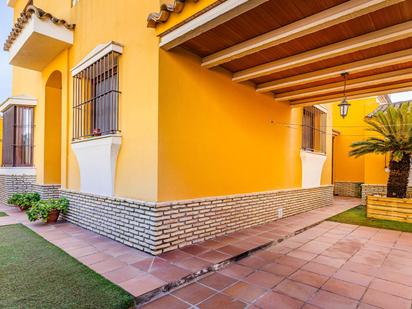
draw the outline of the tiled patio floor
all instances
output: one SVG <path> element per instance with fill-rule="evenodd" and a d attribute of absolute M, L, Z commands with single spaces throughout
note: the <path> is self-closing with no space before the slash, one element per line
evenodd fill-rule
<path fill-rule="evenodd" d="M 411 309 L 412 299 L 412 234 L 380 229 L 328 222 L 325 222 L 283 242 L 260 251 L 246 258 L 231 264 L 216 272 L 209 274 L 146 305 L 144 309 L 181 308 L 226 308 L 263 308 L 278 309 L 300 308 L 309 309 L 322 308 L 329 309 L 352 308 L 371 309 L 376 308 L 399 309 Z"/>
<path fill-rule="evenodd" d="M 228 262 L 252 250 L 275 243 L 324 220 L 329 217 L 359 204 L 359 199 L 336 198 L 333 206 L 319 209 L 220 237 L 155 257 L 124 245 L 69 223 L 61 223 L 54 225 L 45 225 L 41 223 L 28 223 L 25 214 L 7 206 L 0 206 L 0 210 L 8 213 L 9 217 L 0 218 L 0 225 L 23 223 L 33 230 L 83 263 L 125 289 L 142 301 L 158 293 L 167 291 L 195 277 L 217 269 Z M 299 245 L 311 235 L 316 237 L 329 231 L 326 227 L 332 228 L 328 222 L 321 227 L 317 227 L 295 237 L 293 241 L 286 241 L 283 245 L 268 249 L 227 267 L 222 271 L 174 293 L 179 298 L 169 295 L 156 302 L 156 307 L 167 301 L 167 308 L 173 308 L 173 304 L 186 306 L 199 303 L 207 297 L 216 294 L 205 302 L 205 306 L 217 308 L 229 301 L 234 306 L 244 306 L 247 301 L 252 302 L 269 288 L 284 280 L 284 275 L 273 274 L 265 269 L 253 271 L 265 261 L 283 257 L 285 261 L 279 260 L 280 265 L 287 264 L 289 259 L 299 261 L 317 257 L 317 251 L 336 238 L 325 237 L 324 242 L 317 242 L 289 253 L 288 249 L 292 244 Z M 247 280 L 235 283 L 234 276 L 240 276 L 240 274 L 249 275 Z M 323 255 L 315 258 L 325 263 Z M 224 293 L 217 292 L 230 286 Z M 208 288 L 203 284 L 210 281 Z M 237 297 L 240 292 L 242 298 Z"/>

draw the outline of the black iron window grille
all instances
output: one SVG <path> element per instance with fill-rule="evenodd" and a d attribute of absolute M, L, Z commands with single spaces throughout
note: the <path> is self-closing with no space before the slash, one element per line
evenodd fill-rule
<path fill-rule="evenodd" d="M 3 133 L 2 166 L 7 167 L 24 167 L 33 166 L 33 150 L 34 146 L 33 143 L 34 139 L 33 135 L 34 131 L 34 118 L 33 120 L 34 111 L 33 107 L 23 106 L 12 106 L 3 112 Z"/>
<path fill-rule="evenodd" d="M 326 130 L 327 114 L 319 109 L 310 105 L 309 107 L 304 107 L 303 111 L 302 130 L 302 149 L 313 152 L 326 153 Z"/>
<path fill-rule="evenodd" d="M 73 77 L 73 140 L 77 140 L 97 136 L 119 133 L 119 97 L 118 60 L 120 54 L 113 51 L 106 55 L 74 76 Z"/>

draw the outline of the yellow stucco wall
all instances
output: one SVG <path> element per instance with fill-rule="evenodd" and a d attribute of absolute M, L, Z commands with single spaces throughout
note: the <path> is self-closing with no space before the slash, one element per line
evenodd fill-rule
<path fill-rule="evenodd" d="M 45 118 L 44 157 L 44 162 L 48 163 L 44 165 L 44 183 L 49 184 L 61 184 L 61 148 L 62 128 L 61 124 L 62 112 L 62 100 L 61 77 L 61 73 L 56 71 L 50 76 L 45 88 Z"/>
<path fill-rule="evenodd" d="M 171 52 L 160 51 L 159 131 L 159 200 L 168 200 L 261 191 L 301 186 L 301 163 L 300 158 L 301 136 L 301 127 L 295 124 L 301 123 L 302 108 L 293 108 L 289 105 L 275 102 L 271 96 L 257 94 L 252 86 L 233 83 L 229 74 L 223 71 L 203 69 L 200 65 L 200 59 L 181 49 Z M 324 167 L 322 183 L 330 183 L 330 159 Z M 328 149 L 330 154 L 331 147 L 330 135 L 328 135 Z"/>
<path fill-rule="evenodd" d="M 335 111 L 333 119 L 333 128 L 341 133 L 335 138 L 334 151 L 334 181 L 339 182 L 362 182 L 372 184 L 380 184 L 386 183 L 387 175 L 385 170 L 384 156 L 380 155 L 369 155 L 355 158 L 348 155 L 351 148 L 350 145 L 354 142 L 362 140 L 371 135 L 366 130 L 366 125 L 364 121 L 364 117 L 373 111 L 378 105 L 376 98 L 367 98 L 360 100 L 354 100 L 350 101 L 351 106 L 347 117 L 343 119 L 340 117 L 338 103 L 334 104 Z"/>

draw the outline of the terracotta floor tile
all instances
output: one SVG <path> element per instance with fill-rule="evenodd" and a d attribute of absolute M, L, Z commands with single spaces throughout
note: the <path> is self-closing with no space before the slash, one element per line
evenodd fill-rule
<path fill-rule="evenodd" d="M 245 249 L 232 245 L 227 245 L 220 248 L 216 249 L 218 251 L 231 256 L 232 257 L 237 256 L 245 252 Z"/>
<path fill-rule="evenodd" d="M 262 271 L 256 271 L 245 278 L 244 281 L 265 288 L 272 288 L 276 285 L 281 281 L 282 281 L 284 277 L 275 275 L 274 274 Z"/>
<path fill-rule="evenodd" d="M 67 250 L 66 252 L 75 258 L 79 258 L 93 254 L 99 253 L 99 252 L 95 247 L 91 246 L 86 246 L 88 247 L 84 247 L 73 249 Z"/>
<path fill-rule="evenodd" d="M 363 295 L 366 290 L 366 288 L 362 286 L 337 279 L 334 278 L 330 278 L 322 287 L 322 289 L 343 296 L 357 300 L 361 299 Z"/>
<path fill-rule="evenodd" d="M 196 257 L 190 257 L 192 258 L 188 258 L 181 261 L 176 262 L 176 265 L 185 269 L 187 269 L 193 272 L 197 272 L 198 271 L 209 267 L 210 265 L 210 263 Z"/>
<path fill-rule="evenodd" d="M 164 281 L 169 282 L 174 282 L 179 280 L 191 274 L 193 272 L 192 271 L 179 267 L 175 265 L 167 264 L 162 265 L 164 266 L 158 267 L 153 267 L 151 271 L 149 273 Z"/>
<path fill-rule="evenodd" d="M 224 290 L 223 293 L 232 297 L 242 300 L 246 302 L 251 303 L 255 300 L 260 296 L 265 293 L 266 289 L 253 285 L 249 284 L 245 282 L 240 281 Z"/>
<path fill-rule="evenodd" d="M 200 245 L 194 244 L 196 245 L 191 245 L 181 248 L 181 252 L 182 251 L 189 254 L 196 256 L 205 252 L 209 250 L 210 250 L 210 248 Z"/>
<path fill-rule="evenodd" d="M 84 264 L 88 266 L 92 265 L 93 264 L 98 263 L 111 258 L 111 257 L 103 253 L 97 253 L 89 255 L 79 258 L 78 260 Z"/>
<path fill-rule="evenodd" d="M 280 257 L 284 255 L 282 254 L 276 253 L 266 250 L 261 250 L 254 253 L 254 257 L 255 256 L 262 259 L 267 263 L 273 262 Z"/>
<path fill-rule="evenodd" d="M 277 292 L 272 292 L 270 291 L 265 294 L 257 300 L 255 304 L 259 307 L 263 309 L 297 309 L 302 307 L 303 303 L 303 302 L 285 295 L 281 294 Z"/>
<path fill-rule="evenodd" d="M 402 284 L 409 286 L 412 286 L 412 276 L 402 273 L 397 272 L 392 269 L 385 268 L 381 268 L 377 274 L 376 273 L 376 277 L 389 281 L 390 281 Z"/>
<path fill-rule="evenodd" d="M 358 307 L 358 309 L 379 309 L 381 308 L 368 304 L 364 303 L 360 303 Z"/>
<path fill-rule="evenodd" d="M 173 295 L 193 305 L 197 304 L 205 300 L 217 292 L 203 285 L 196 283 L 192 283 L 178 290 L 171 293 Z"/>
<path fill-rule="evenodd" d="M 237 281 L 238 280 L 224 275 L 220 273 L 214 273 L 212 274 L 199 280 L 199 283 L 201 283 L 209 287 L 219 291 L 224 289 L 231 285 Z"/>
<path fill-rule="evenodd" d="M 288 253 L 287 256 L 290 256 L 302 259 L 303 260 L 309 261 L 316 257 L 318 255 L 315 253 L 313 253 L 301 250 L 297 249 L 299 250 L 294 250 Z"/>
<path fill-rule="evenodd" d="M 371 283 L 369 287 L 372 289 L 388 293 L 389 294 L 409 299 L 412 299 L 412 287 L 393 282 L 380 279 L 379 278 L 375 278 Z"/>
<path fill-rule="evenodd" d="M 171 295 L 167 295 L 163 297 L 151 302 L 147 304 L 140 308 L 149 309 L 183 309 L 190 308 L 190 305 L 187 304 L 182 301 Z"/>
<path fill-rule="evenodd" d="M 338 268 L 314 262 L 310 262 L 306 264 L 300 269 L 327 276 L 332 276 L 338 269 Z"/>
<path fill-rule="evenodd" d="M 339 295 L 322 290 L 319 290 L 308 302 L 311 304 L 319 307 L 325 309 L 353 309 L 357 308 L 358 302 L 352 299 L 347 298 Z"/>
<path fill-rule="evenodd" d="M 290 296 L 291 297 L 298 299 L 305 302 L 306 301 L 317 291 L 317 288 L 298 282 L 287 279 L 283 281 L 275 287 L 274 291 L 276 291 Z"/>
<path fill-rule="evenodd" d="M 118 285 L 120 286 L 131 294 L 136 297 L 140 296 L 152 291 L 160 288 L 166 284 L 167 283 L 153 276 L 149 275 L 143 275 L 145 276 L 140 276 L 121 283 Z"/>
<path fill-rule="evenodd" d="M 364 275 L 360 273 L 357 273 L 340 269 L 332 276 L 335 278 L 345 281 L 363 286 L 368 286 L 372 279 L 372 277 L 370 276 Z"/>
<path fill-rule="evenodd" d="M 299 270 L 288 277 L 290 279 L 309 285 L 319 288 L 328 280 L 328 277 L 326 276 L 310 272 L 303 270 Z"/>
<path fill-rule="evenodd" d="M 176 250 L 170 251 L 162 254 L 158 256 L 158 257 L 171 262 L 176 262 L 193 256 L 179 249 Z"/>
<path fill-rule="evenodd" d="M 128 253 L 121 255 L 117 257 L 118 260 L 124 262 L 128 264 L 133 264 L 144 259 L 147 259 L 147 255 L 143 254 L 139 252 L 135 252 L 137 253 Z"/>
<path fill-rule="evenodd" d="M 320 255 L 318 256 L 312 260 L 312 262 L 316 262 L 322 264 L 334 267 L 339 268 L 346 262 L 346 259 L 340 258 L 331 257 L 322 255 Z"/>
<path fill-rule="evenodd" d="M 242 309 L 248 306 L 244 303 L 229 296 L 222 294 L 215 294 L 217 295 L 211 297 L 205 301 L 199 304 L 198 307 L 201 309 L 215 309 L 219 308 L 230 309 Z"/>
<path fill-rule="evenodd" d="M 357 263 L 349 261 L 343 265 L 341 269 L 354 272 L 359 273 L 370 276 L 375 276 L 379 270 L 379 267 Z"/>
<path fill-rule="evenodd" d="M 211 249 L 215 249 L 223 246 L 225 245 L 223 244 L 222 243 L 215 240 L 208 240 L 206 241 L 205 241 L 201 243 L 200 242 L 201 246 Z"/>
<path fill-rule="evenodd" d="M 219 252 L 215 250 L 211 250 L 209 251 L 208 251 L 197 256 L 201 259 L 209 262 L 215 264 L 222 262 L 232 257 L 230 255 Z"/>
<path fill-rule="evenodd" d="M 266 261 L 263 259 L 253 255 L 250 256 L 245 258 L 238 261 L 239 264 L 245 266 L 255 269 L 259 269 L 261 267 L 266 264 Z"/>
<path fill-rule="evenodd" d="M 363 297 L 362 302 L 386 309 L 411 309 L 411 300 L 409 300 L 396 296 L 380 291 L 375 290 L 369 288 Z"/>
<path fill-rule="evenodd" d="M 262 267 L 261 270 L 272 273 L 279 276 L 284 276 L 284 277 L 288 276 L 300 268 L 276 263 L 269 263 L 271 264 L 267 264 Z"/>
<path fill-rule="evenodd" d="M 124 282 L 136 277 L 145 275 L 145 273 L 132 266 L 124 266 L 113 271 L 105 273 L 104 276 L 105 277 L 109 280 L 117 284 Z"/>
<path fill-rule="evenodd" d="M 127 265 L 127 264 L 121 262 L 113 258 L 110 258 L 91 265 L 89 267 L 99 274 L 103 274 L 117 269 Z"/>
<path fill-rule="evenodd" d="M 253 269 L 239 264 L 230 264 L 218 272 L 233 278 L 242 279 L 250 274 L 254 271 Z"/>
<path fill-rule="evenodd" d="M 305 263 L 306 265 L 307 261 L 299 258 L 288 256 L 282 256 L 276 260 L 276 262 L 281 264 L 286 265 L 293 267 L 302 267 Z"/>

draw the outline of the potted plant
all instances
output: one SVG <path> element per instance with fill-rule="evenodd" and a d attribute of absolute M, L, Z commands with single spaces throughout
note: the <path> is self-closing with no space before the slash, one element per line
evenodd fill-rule
<path fill-rule="evenodd" d="M 42 200 L 38 202 L 30 208 L 27 212 L 28 220 L 34 222 L 32 221 L 42 220 L 47 223 L 56 223 L 59 217 L 60 213 L 66 214 L 69 206 L 69 201 L 65 198 L 59 198 L 61 199 L 56 199 Z"/>
<path fill-rule="evenodd" d="M 19 201 L 22 197 L 22 194 L 20 193 L 15 193 L 13 194 L 12 195 L 12 196 L 8 198 L 7 202 L 10 206 L 11 205 L 17 206 L 19 202 Z"/>
<path fill-rule="evenodd" d="M 21 211 L 25 211 L 31 207 L 40 200 L 40 194 L 36 192 L 31 192 L 33 193 L 16 193 L 11 196 L 8 200 L 8 203 L 11 204 L 15 205 L 19 207 Z"/>
<path fill-rule="evenodd" d="M 351 146 L 350 156 L 358 157 L 364 155 L 373 153 L 378 154 L 390 153 L 389 176 L 387 183 L 387 192 L 386 197 L 368 197 L 367 206 L 368 217 L 372 217 L 388 219 L 404 221 L 408 221 L 412 216 L 412 199 L 407 199 L 407 193 L 411 163 L 412 145 L 412 113 L 407 104 L 402 104 L 397 108 L 390 106 L 384 111 L 379 111 L 375 115 L 365 118 L 365 122 L 369 125 L 369 131 L 375 133 L 374 136 L 370 137 L 363 141 L 355 142 Z"/>

